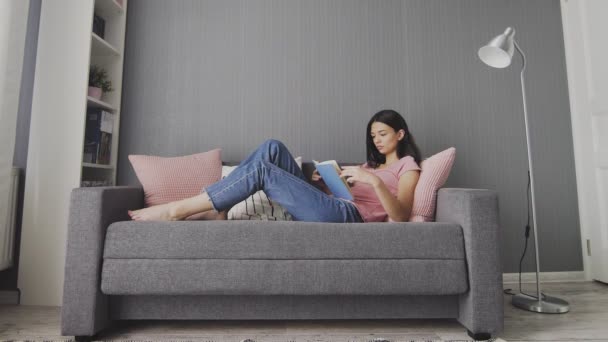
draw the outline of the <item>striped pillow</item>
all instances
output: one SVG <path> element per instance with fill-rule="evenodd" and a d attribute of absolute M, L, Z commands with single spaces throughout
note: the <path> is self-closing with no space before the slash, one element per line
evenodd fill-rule
<path fill-rule="evenodd" d="M 451 147 L 424 160 L 420 164 L 422 170 L 415 190 L 414 201 L 411 215 L 409 221 L 414 222 L 431 222 L 435 220 L 435 213 L 437 198 L 437 192 L 445 183 L 449 175 L 455 159 L 455 148 Z"/>
<path fill-rule="evenodd" d="M 250 196 L 245 200 L 235 205 L 227 212 L 227 220 L 253 220 L 276 221 L 293 221 L 293 216 L 278 203 L 273 201 L 267 197 L 264 191 L 260 190 Z M 222 166 L 222 179 L 229 175 L 237 166 Z M 294 159 L 302 170 L 302 157 L 300 156 Z"/>
<path fill-rule="evenodd" d="M 162 157 L 146 155 L 127 155 L 138 179 L 142 185 L 144 193 L 144 207 L 148 207 L 171 202 L 199 195 L 202 188 L 211 185 L 220 179 L 222 170 L 221 147 L 210 151 L 191 155 L 175 157 Z M 197 214 L 197 219 L 215 219 L 218 214 L 213 211 Z M 193 219 L 189 216 L 186 220 Z"/>

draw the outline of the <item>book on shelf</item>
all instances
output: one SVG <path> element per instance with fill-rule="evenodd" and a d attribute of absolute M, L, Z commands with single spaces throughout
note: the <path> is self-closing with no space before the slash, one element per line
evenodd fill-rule
<path fill-rule="evenodd" d="M 97 144 L 88 142 L 85 142 L 84 148 L 83 161 L 85 163 L 96 163 L 97 149 Z"/>
<path fill-rule="evenodd" d="M 106 164 L 106 165 L 110 163 L 111 142 L 112 138 L 110 133 L 104 132 L 102 130 L 100 139 L 101 139 L 99 146 L 99 151 L 97 161 L 98 164 Z"/>
<path fill-rule="evenodd" d="M 105 39 L 105 20 L 100 16 L 95 13 L 94 12 L 93 21 L 92 32 L 99 36 L 101 39 Z"/>
<path fill-rule="evenodd" d="M 83 162 L 98 164 L 109 164 L 110 158 L 112 134 L 114 121 L 114 114 L 99 108 L 88 108 L 87 113 L 84 148 L 83 155 Z"/>
<path fill-rule="evenodd" d="M 98 147 L 100 139 L 101 109 L 97 108 L 87 108 L 86 122 L 85 129 L 85 136 L 83 161 L 93 163 L 97 162 Z"/>
<path fill-rule="evenodd" d="M 338 164 L 335 160 L 331 160 L 320 162 L 313 160 L 315 167 L 325 183 L 334 196 L 340 198 L 352 201 L 354 198 L 350 186 L 346 180 L 346 179 L 340 176 L 341 170 Z"/>
<path fill-rule="evenodd" d="M 111 134 L 113 132 L 114 114 L 111 113 L 106 111 L 102 110 L 102 114 L 100 128 L 101 131 L 104 132 Z"/>

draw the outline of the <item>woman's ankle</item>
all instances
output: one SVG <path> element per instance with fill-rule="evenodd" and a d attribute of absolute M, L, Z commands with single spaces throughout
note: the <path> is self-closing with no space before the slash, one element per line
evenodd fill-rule
<path fill-rule="evenodd" d="M 179 203 L 181 201 L 176 201 L 168 203 L 168 209 L 171 220 L 181 220 L 188 216 L 183 216 L 183 210 L 181 210 Z"/>
<path fill-rule="evenodd" d="M 169 212 L 172 219 L 177 220 L 181 220 L 186 218 L 189 216 L 206 211 L 213 209 L 213 208 L 205 192 L 196 196 L 185 199 L 179 201 L 169 202 Z"/>

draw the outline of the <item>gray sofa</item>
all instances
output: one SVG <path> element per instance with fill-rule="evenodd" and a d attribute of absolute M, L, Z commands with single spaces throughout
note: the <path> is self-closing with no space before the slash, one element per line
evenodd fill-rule
<path fill-rule="evenodd" d="M 503 304 L 498 199 L 495 191 L 479 189 L 443 188 L 438 191 L 436 222 L 414 223 L 327 223 L 284 221 L 188 221 L 154 222 L 131 221 L 126 210 L 143 207 L 143 189 L 137 186 L 75 188 L 71 195 L 61 326 L 62 335 L 75 336 L 77 340 L 89 340 L 118 320 L 161 319 L 218 320 L 454 318 L 463 325 L 473 339 L 487 339 L 503 330 Z"/>

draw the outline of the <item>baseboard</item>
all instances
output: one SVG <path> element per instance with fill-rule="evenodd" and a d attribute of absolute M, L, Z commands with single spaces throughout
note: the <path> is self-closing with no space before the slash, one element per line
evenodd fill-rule
<path fill-rule="evenodd" d="M 0 305 L 18 305 L 20 302 L 20 292 L 17 288 L 17 290 L 0 290 Z"/>
<path fill-rule="evenodd" d="M 540 279 L 541 283 L 550 282 L 577 282 L 588 281 L 585 278 L 585 271 L 575 271 L 573 272 L 540 272 Z M 519 282 L 519 273 L 503 273 L 503 284 L 511 284 Z M 522 283 L 536 283 L 536 272 L 521 273 L 521 279 Z"/>

